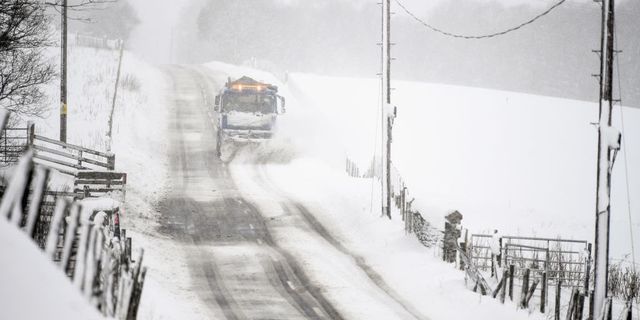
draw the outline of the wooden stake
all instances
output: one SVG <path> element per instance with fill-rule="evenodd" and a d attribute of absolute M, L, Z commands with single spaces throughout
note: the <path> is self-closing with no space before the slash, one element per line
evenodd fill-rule
<path fill-rule="evenodd" d="M 561 300 L 561 296 L 562 280 L 558 279 L 556 286 L 555 305 L 554 310 L 555 308 L 555 315 L 554 319 L 556 320 L 560 320 L 560 314 Z"/>
<path fill-rule="evenodd" d="M 546 270 L 542 275 L 542 283 L 541 292 L 540 307 L 540 311 L 541 313 L 545 313 L 546 304 L 547 296 L 547 289 L 548 285 L 547 276 Z"/>
<path fill-rule="evenodd" d="M 572 290 L 571 297 L 571 299 L 570 299 L 567 311 L 566 320 L 572 320 L 575 313 L 575 309 L 577 297 L 577 291 L 574 287 Z"/>
<path fill-rule="evenodd" d="M 575 319 L 578 320 L 582 320 L 583 316 L 584 301 L 585 297 L 583 293 L 578 292 L 577 298 L 577 302 L 575 315 Z"/>
<path fill-rule="evenodd" d="M 526 303 L 529 287 L 529 285 L 530 269 L 526 268 L 524 272 L 523 277 L 521 294 L 520 299 L 520 307 L 524 309 L 527 307 Z"/>
<path fill-rule="evenodd" d="M 509 266 L 509 296 L 511 301 L 513 301 L 513 295 L 514 279 L 515 267 L 513 264 Z"/>
<path fill-rule="evenodd" d="M 537 278 L 533 283 L 531 287 L 530 287 L 526 297 L 525 303 L 525 307 L 527 308 L 529 307 L 529 303 L 535 292 L 535 290 L 539 282 L 539 281 Z"/>
<path fill-rule="evenodd" d="M 500 300 L 503 305 L 505 301 L 506 292 L 507 288 L 507 283 L 509 275 L 509 271 L 505 270 L 504 269 L 503 275 L 502 290 L 501 288 Z"/>

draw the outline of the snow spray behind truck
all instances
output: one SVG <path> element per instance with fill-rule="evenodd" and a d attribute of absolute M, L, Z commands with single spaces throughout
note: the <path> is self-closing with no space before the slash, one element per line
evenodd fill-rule
<path fill-rule="evenodd" d="M 224 87 L 215 99 L 215 110 L 217 114 L 217 138 L 216 153 L 220 159 L 227 158 L 229 153 L 234 153 L 237 146 L 249 143 L 258 143 L 272 138 L 275 127 L 277 116 L 285 112 L 285 98 L 279 95 L 277 86 L 257 81 L 249 77 L 244 76 L 234 81 L 228 80 Z"/>

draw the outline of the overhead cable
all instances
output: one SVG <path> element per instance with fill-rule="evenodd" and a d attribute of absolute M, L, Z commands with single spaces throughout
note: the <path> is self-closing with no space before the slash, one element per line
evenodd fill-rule
<path fill-rule="evenodd" d="M 537 15 L 529 20 L 522 23 L 516 26 L 497 32 L 488 34 L 478 35 L 471 35 L 459 34 L 451 32 L 445 31 L 430 24 L 413 13 L 404 5 L 398 0 L 394 0 L 400 8 L 412 18 L 427 28 L 433 31 L 449 37 L 464 39 L 484 39 L 496 37 L 504 35 L 522 28 L 533 23 L 544 16 L 548 14 L 561 5 L 567 1 L 565 0 L 561 0 L 557 2 L 552 6 L 543 12 Z"/>

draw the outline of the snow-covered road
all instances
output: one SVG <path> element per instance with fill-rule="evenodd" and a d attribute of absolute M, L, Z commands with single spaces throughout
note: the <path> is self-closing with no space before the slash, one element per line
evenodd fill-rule
<path fill-rule="evenodd" d="M 203 70 L 190 67 L 172 66 L 165 69 L 173 83 L 171 121 L 169 131 L 170 140 L 171 190 L 158 206 L 161 213 L 160 229 L 180 251 L 189 272 L 188 283 L 181 284 L 185 290 L 196 293 L 203 318 L 234 319 L 425 319 L 386 285 L 383 279 L 368 267 L 365 261 L 352 254 L 325 230 L 302 204 L 289 199 L 270 184 L 267 175 L 261 174 L 262 163 L 243 164 L 239 167 L 222 163 L 215 155 L 215 133 L 207 105 L 221 84 L 215 79 L 224 79 L 224 75 L 207 73 Z M 299 250 L 301 242 L 305 250 Z"/>

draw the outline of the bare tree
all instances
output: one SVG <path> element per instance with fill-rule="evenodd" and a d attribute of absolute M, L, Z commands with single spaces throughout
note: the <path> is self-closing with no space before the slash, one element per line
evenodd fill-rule
<path fill-rule="evenodd" d="M 50 46 L 48 20 L 41 2 L 32 0 L 0 0 L 0 106 L 9 110 L 19 116 L 42 116 L 46 108 L 43 102 L 45 96 L 41 86 L 51 80 L 55 75 L 54 67 L 46 61 L 43 51 L 45 47 Z"/>

